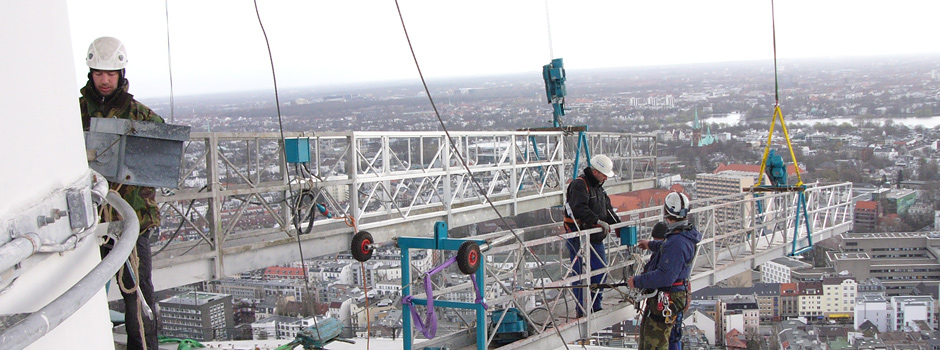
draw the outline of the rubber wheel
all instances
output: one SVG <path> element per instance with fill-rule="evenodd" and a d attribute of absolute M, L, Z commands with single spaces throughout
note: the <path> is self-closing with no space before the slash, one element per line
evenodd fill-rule
<path fill-rule="evenodd" d="M 471 241 L 466 241 L 460 245 L 457 255 L 457 262 L 459 270 L 463 273 L 469 275 L 477 272 L 481 262 L 482 255 L 478 243 Z"/>
<path fill-rule="evenodd" d="M 368 231 L 359 231 L 354 236 L 351 243 L 351 248 L 350 250 L 352 255 L 357 261 L 362 262 L 370 260 L 374 250 L 371 247 L 374 241 L 373 237 Z"/>

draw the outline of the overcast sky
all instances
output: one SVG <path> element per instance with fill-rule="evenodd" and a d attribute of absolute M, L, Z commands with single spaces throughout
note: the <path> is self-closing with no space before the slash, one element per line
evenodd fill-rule
<path fill-rule="evenodd" d="M 770 0 L 669 1 L 515 0 L 399 0 L 404 19 L 425 77 L 429 80 L 465 76 L 483 76 L 530 72 L 540 80 L 540 68 L 554 57 L 564 58 L 567 70 L 595 68 L 773 59 Z M 83 58 L 90 41 L 99 36 L 115 36 L 124 42 L 128 51 L 131 92 L 141 99 L 170 96 L 168 56 L 171 60 L 175 95 L 269 89 L 273 88 L 268 55 L 251 0 L 168 0 L 170 55 L 167 44 L 167 15 L 163 1 L 68 0 L 78 84 L 85 84 L 87 70 Z M 393 0 L 329 1 L 258 0 L 258 5 L 272 48 L 279 89 L 394 80 L 419 80 Z M 778 57 L 784 64 L 788 58 L 871 56 L 939 52 L 937 19 L 940 1 L 783 0 L 775 2 Z"/>

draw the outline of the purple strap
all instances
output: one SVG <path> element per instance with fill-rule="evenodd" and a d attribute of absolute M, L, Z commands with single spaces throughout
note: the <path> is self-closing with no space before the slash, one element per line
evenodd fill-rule
<path fill-rule="evenodd" d="M 456 255 L 446 261 L 441 265 L 433 269 L 426 274 L 424 281 L 427 299 L 426 312 L 426 321 L 422 321 L 420 316 L 413 304 L 414 296 L 408 295 L 402 299 L 402 303 L 410 305 L 411 314 L 416 328 L 428 339 L 434 338 L 436 334 L 437 324 L 433 303 L 433 299 L 431 277 L 435 274 L 443 270 L 456 262 Z"/>
<path fill-rule="evenodd" d="M 483 298 L 483 297 L 481 293 L 475 277 L 475 273 L 470 275 L 472 283 L 476 293 L 476 296 L 475 303 L 480 304 L 482 305 L 484 309 L 488 309 L 488 306 Z"/>
<path fill-rule="evenodd" d="M 402 304 L 406 304 L 410 306 L 411 315 L 416 329 L 420 331 L 427 339 L 431 339 L 436 336 L 437 322 L 434 309 L 434 300 L 432 292 L 432 288 L 431 277 L 445 269 L 456 262 L 457 257 L 455 256 L 446 261 L 441 265 L 431 270 L 425 275 L 424 280 L 427 300 L 426 311 L 426 320 L 422 321 L 420 315 L 414 306 L 413 301 L 414 297 L 411 295 L 405 296 L 402 300 Z M 487 310 L 488 306 L 483 298 L 482 294 L 475 278 L 475 274 L 471 274 L 471 280 L 476 293 L 475 303 L 480 304 Z"/>
<path fill-rule="evenodd" d="M 445 269 L 456 262 L 457 257 L 455 256 L 446 261 L 441 265 L 429 271 L 424 277 L 424 281 L 427 299 L 426 312 L 426 320 L 422 321 L 420 315 L 414 306 L 413 301 L 414 297 L 411 295 L 406 296 L 402 299 L 402 303 L 410 306 L 410 310 L 414 325 L 427 339 L 431 339 L 436 336 L 437 322 L 433 305 L 434 301 L 432 289 L 431 277 Z M 482 305 L 487 310 L 488 306 L 483 298 L 478 285 L 476 281 L 475 274 L 471 274 L 471 280 L 476 293 L 476 297 L 475 302 Z"/>

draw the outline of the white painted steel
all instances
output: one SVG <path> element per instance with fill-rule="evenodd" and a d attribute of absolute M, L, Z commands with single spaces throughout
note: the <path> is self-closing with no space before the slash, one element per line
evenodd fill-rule
<path fill-rule="evenodd" d="M 4 52 L 19 52 L 28 54 L 0 55 L 0 70 L 7 83 L 0 100 L 4 106 L 3 113 L 4 126 L 0 130 L 0 147 L 4 148 L 0 161 L 7 166 L 0 174 L 0 221 L 6 222 L 24 209 L 47 204 L 53 193 L 71 185 L 86 176 L 87 166 L 80 115 L 76 77 L 72 47 L 67 6 L 64 0 L 44 1 L 7 1 L 0 3 L 0 39 Z M 0 313 L 33 312 L 68 289 L 100 260 L 95 239 L 85 239 L 75 250 L 50 256 L 35 265 L 0 296 Z M 81 339 L 83 347 L 98 349 L 114 348 L 104 292 L 97 294 L 52 332 L 29 347 L 35 349 L 75 348 L 75 339 Z M 6 238 L 11 232 L 3 232 Z"/>
<path fill-rule="evenodd" d="M 787 255 L 792 250 L 796 193 L 765 193 L 759 199 L 748 192 L 720 198 L 694 201 L 691 216 L 703 234 L 696 257 L 691 278 L 692 289 L 696 290 L 754 268 L 767 261 Z M 631 318 L 635 315 L 633 305 L 622 301 L 621 294 L 613 290 L 606 290 L 604 311 L 591 315 L 579 325 L 563 314 L 573 315 L 573 300 L 567 291 L 557 294 L 565 297 L 542 295 L 532 288 L 538 284 L 539 268 L 521 266 L 525 250 L 539 251 L 551 246 L 560 244 L 562 238 L 575 235 L 568 234 L 528 240 L 522 245 L 517 242 L 495 245 L 484 254 L 490 257 L 499 257 L 499 261 L 487 261 L 487 302 L 494 308 L 515 307 L 530 311 L 533 304 L 551 305 L 560 331 L 567 343 L 585 337 L 591 333 Z M 853 203 L 850 183 L 829 185 L 810 185 L 806 195 L 812 235 L 814 242 L 851 230 Z M 625 270 L 634 267 L 634 248 L 621 246 L 614 238 L 608 241 L 608 267 L 593 271 L 590 274 L 607 274 L 608 282 L 620 282 Z M 655 207 L 620 214 L 625 221 L 612 227 L 639 226 L 639 239 L 648 239 L 651 226 L 662 218 L 662 207 Z M 537 349 L 560 346 L 558 334 L 552 328 L 540 327 L 536 334 L 526 339 L 504 346 L 510 348 Z M 467 299 L 469 282 L 439 288 L 434 291 L 436 299 Z M 435 346 L 466 343 L 462 337 L 473 337 L 472 331 L 458 330 L 451 335 L 428 341 L 424 346 Z M 760 213 L 752 210 L 750 218 L 729 218 L 716 213 L 729 208 L 754 208 L 759 200 L 768 208 Z M 553 257 L 543 256 L 548 270 L 570 269 L 566 252 Z M 550 287 L 567 285 L 575 281 L 588 279 L 587 275 L 553 279 L 543 286 Z M 519 235 L 560 224 L 556 223 L 520 230 Z M 493 240 L 505 236 L 507 231 L 478 237 Z M 807 230 L 801 229 L 797 235 L 798 243 L 806 240 Z M 598 229 L 591 229 L 581 233 L 586 235 Z M 514 263 L 518 264 L 512 268 L 505 267 Z"/>
<path fill-rule="evenodd" d="M 576 135 L 558 131 L 533 131 L 451 132 L 450 140 L 443 132 L 356 132 L 338 133 L 288 133 L 286 137 L 310 137 L 311 161 L 305 169 L 285 162 L 278 133 L 193 133 L 186 147 L 179 190 L 167 197 L 158 197 L 164 219 L 163 232 L 180 231 L 166 251 L 154 257 L 157 270 L 171 270 L 188 265 L 189 271 L 155 271 L 155 275 L 169 276 L 168 280 L 154 280 L 159 289 L 296 260 L 293 219 L 284 199 L 303 188 L 335 213 L 353 216 L 360 230 L 369 230 L 380 243 L 402 234 L 416 236 L 429 235 L 434 221 L 448 221 L 451 228 L 497 218 L 471 178 L 476 181 L 504 217 L 561 204 L 567 179 L 573 175 Z M 607 187 L 619 192 L 655 186 L 655 137 L 650 135 L 591 133 L 586 134 L 592 153 L 606 153 L 613 161 L 618 176 L 609 180 Z M 340 220 L 317 219 L 308 240 L 328 239 L 332 245 L 305 243 L 305 256 L 317 256 L 345 251 L 353 229 Z M 582 150 L 577 168 L 585 167 L 587 157 Z M 248 255 L 268 255 L 268 260 Z M 451 142 L 461 154 L 453 153 Z"/>

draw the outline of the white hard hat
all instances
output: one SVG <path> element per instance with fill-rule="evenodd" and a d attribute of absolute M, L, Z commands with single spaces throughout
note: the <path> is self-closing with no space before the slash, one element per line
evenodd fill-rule
<path fill-rule="evenodd" d="M 90 45 L 86 57 L 86 64 L 92 69 L 113 71 L 114 70 L 121 70 L 125 68 L 127 63 L 127 57 L 125 47 L 121 41 L 112 37 L 102 37 L 95 39 Z"/>
<path fill-rule="evenodd" d="M 671 192 L 665 197 L 664 204 L 664 214 L 676 218 L 683 219 L 687 216 L 690 209 L 690 199 L 685 195 L 678 192 Z"/>
<path fill-rule="evenodd" d="M 613 164 L 610 158 L 605 155 L 600 154 L 592 157 L 591 160 L 591 166 L 606 176 L 611 177 L 615 176 L 613 169 Z"/>

